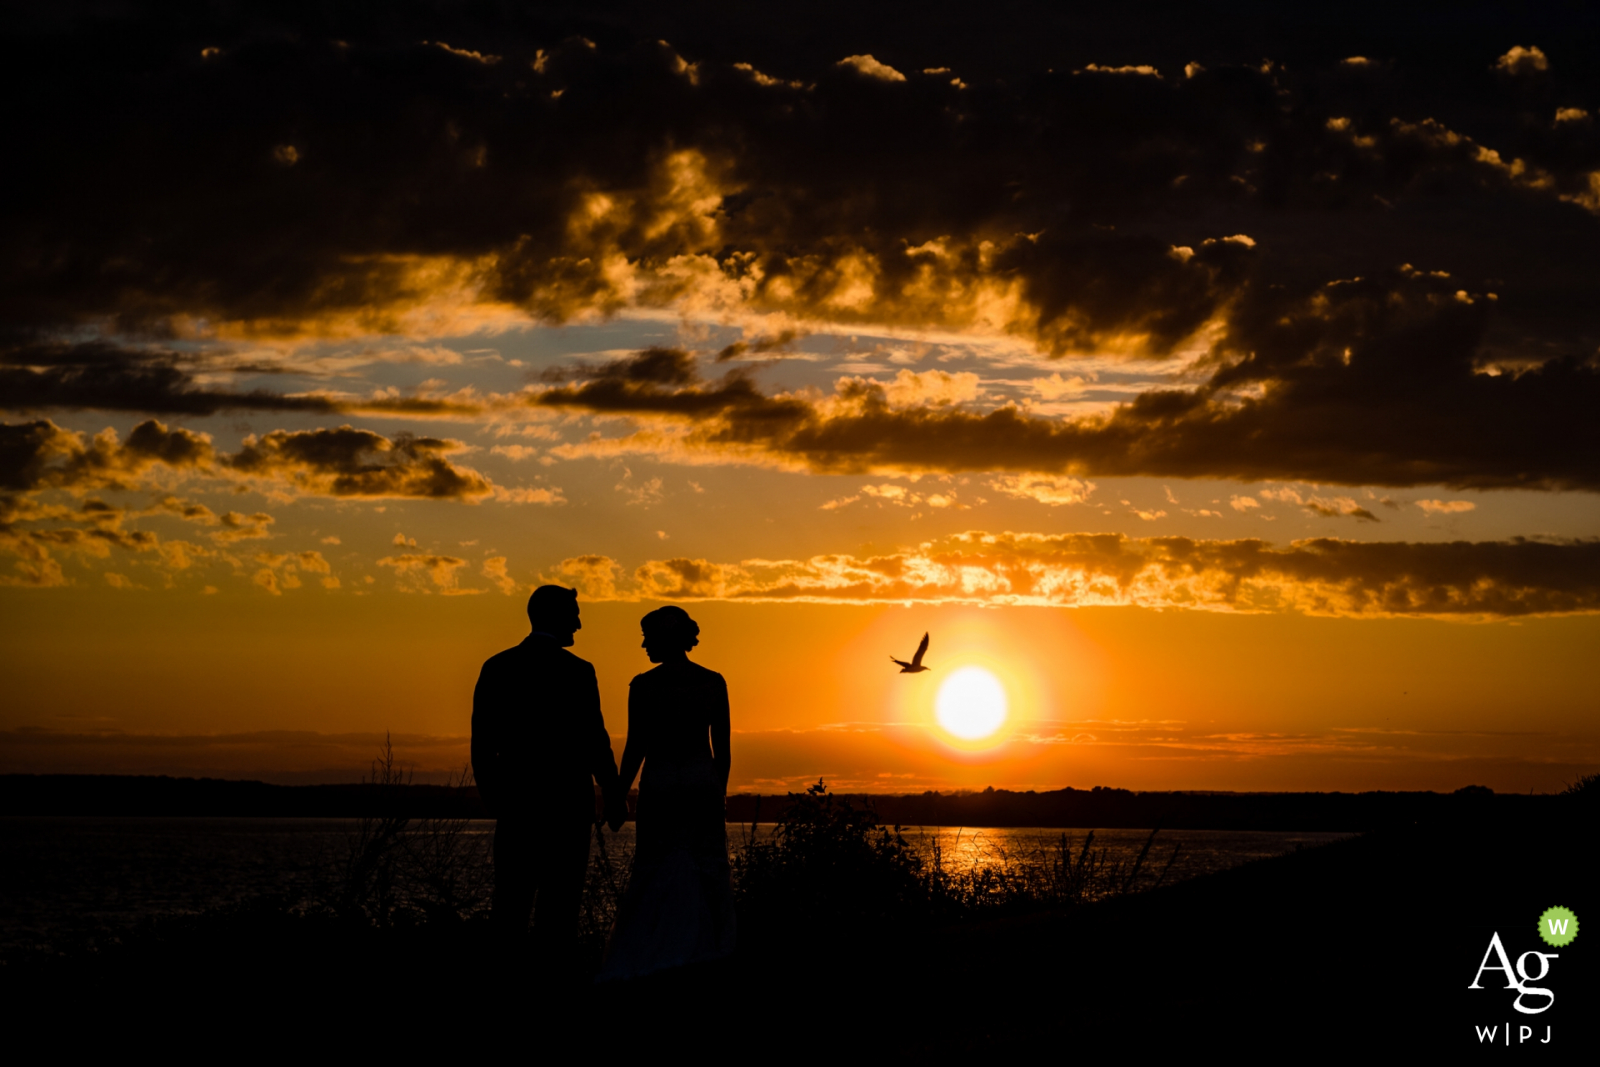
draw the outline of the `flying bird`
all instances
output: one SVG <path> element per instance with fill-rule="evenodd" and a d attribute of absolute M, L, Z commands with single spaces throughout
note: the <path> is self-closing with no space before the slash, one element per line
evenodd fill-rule
<path fill-rule="evenodd" d="M 890 659 L 901 667 L 901 673 L 917 673 L 931 669 L 922 665 L 922 660 L 928 648 L 929 642 L 929 635 L 925 633 L 910 663 L 896 659 L 891 655 Z"/>

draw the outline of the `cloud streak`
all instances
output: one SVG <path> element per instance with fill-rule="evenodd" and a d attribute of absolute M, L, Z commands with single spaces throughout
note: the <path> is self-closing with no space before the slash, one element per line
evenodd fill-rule
<path fill-rule="evenodd" d="M 135 426 L 124 442 L 110 429 L 92 437 L 57 426 L 49 420 L 0 426 L 0 502 L 15 507 L 20 495 L 53 490 L 76 492 L 98 489 L 128 490 L 148 487 L 147 475 L 155 471 L 286 489 L 300 495 L 369 499 L 406 498 L 474 502 L 490 497 L 523 503 L 554 503 L 560 501 L 559 490 L 519 490 L 496 485 L 486 476 L 449 458 L 467 449 L 461 441 L 402 433 L 391 437 L 350 426 L 300 431 L 278 430 L 246 437 L 237 453 L 219 452 L 210 435 L 168 426 L 152 418 Z"/>
<path fill-rule="evenodd" d="M 255 488 L 275 497 L 318 497 L 361 500 L 411 499 L 476 503 L 490 498 L 512 504 L 556 505 L 565 502 L 558 488 L 505 487 L 450 458 L 467 447 L 457 440 L 402 434 L 389 437 L 353 427 L 299 431 L 280 430 L 246 437 L 238 453 L 219 452 L 210 436 L 150 420 L 137 424 L 123 440 L 112 428 L 91 437 L 44 420 L 16 424 L 0 422 L 0 550 L 15 557 L 12 574 L 0 578 L 0 584 L 47 587 L 70 584 L 53 552 L 105 559 L 112 548 L 157 553 L 168 571 L 181 571 L 218 553 L 186 541 L 164 541 L 152 531 L 127 528 L 126 523 L 148 514 L 170 515 L 209 529 L 210 540 L 224 548 L 244 541 L 269 539 L 275 519 L 265 512 L 216 511 L 162 490 L 175 478 L 213 488 Z M 292 575 L 296 566 L 323 574 L 325 588 L 338 587 L 321 556 L 304 556 L 281 574 L 272 560 L 255 574 L 256 583 L 272 593 L 299 585 Z M 158 490 L 162 494 L 143 512 L 90 499 L 74 506 L 53 502 L 52 492 L 78 497 L 99 491 Z M 436 576 L 454 574 L 431 563 L 422 569 Z M 440 584 L 441 592 L 453 589 L 453 580 Z"/>
<path fill-rule="evenodd" d="M 732 600 L 846 603 L 950 602 L 1071 607 L 1116 606 L 1246 612 L 1290 611 L 1316 615 L 1367 617 L 1506 618 L 1600 612 L 1600 541 L 1358 542 L 1321 537 L 1278 546 L 1259 540 L 1136 539 L 1114 534 L 1051 534 L 970 532 L 877 556 L 821 555 L 802 560 L 746 560 L 734 563 L 678 558 L 647 561 L 619 581 L 622 565 L 604 556 L 567 560 L 555 569 L 594 599 Z"/>
<path fill-rule="evenodd" d="M 248 477 L 284 482 L 305 494 L 334 497 L 447 499 L 474 502 L 494 494 L 494 485 L 477 471 L 454 464 L 446 457 L 465 448 L 459 441 L 402 434 L 391 440 L 373 432 L 346 427 L 305 431 L 278 431 L 246 438 L 239 452 L 223 461 L 226 469 Z"/>
<path fill-rule="evenodd" d="M 1385 285 L 1325 293 L 1304 305 L 1303 331 L 1320 336 L 1321 356 L 1307 363 L 1304 348 L 1270 347 L 1281 320 L 1228 343 L 1249 354 L 1226 360 L 1198 387 L 1152 389 L 1104 414 L 1071 419 L 1039 416 L 1013 403 L 983 408 L 972 395 L 909 399 L 902 382 L 841 377 L 832 395 L 763 392 L 745 370 L 705 381 L 685 350 L 651 349 L 598 368 L 578 369 L 584 380 L 549 387 L 528 400 L 536 406 L 636 417 L 647 425 L 635 434 L 552 449 L 562 456 L 644 454 L 687 462 L 755 463 L 825 473 L 1010 471 L 1053 476 L 1153 476 L 1393 485 L 1439 484 L 1480 488 L 1600 488 L 1600 428 L 1581 411 L 1600 402 L 1600 368 L 1583 361 L 1557 361 L 1513 375 L 1479 373 L 1459 335 L 1474 333 L 1479 312 L 1472 302 L 1430 291 L 1424 282 L 1412 304 Z M 1396 316 L 1413 319 L 1403 347 L 1366 320 Z M 1305 507 L 1377 521 L 1359 505 L 1323 501 Z M 1450 375 L 1427 376 L 1407 364 L 1456 365 Z"/>

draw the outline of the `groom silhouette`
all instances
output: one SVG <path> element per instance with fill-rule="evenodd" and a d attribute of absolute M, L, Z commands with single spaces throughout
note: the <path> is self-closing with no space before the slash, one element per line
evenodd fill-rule
<path fill-rule="evenodd" d="M 494 818 L 492 920 L 507 937 L 526 931 L 537 898 L 536 936 L 545 943 L 571 943 L 574 939 L 589 854 L 589 834 L 595 818 L 594 781 L 599 781 L 610 814 L 618 808 L 616 764 L 602 716 L 595 672 L 591 664 L 568 651 L 581 624 L 575 590 L 549 584 L 534 590 L 527 607 L 532 632 L 521 643 L 486 660 L 474 692 L 470 754 L 480 794 Z"/>

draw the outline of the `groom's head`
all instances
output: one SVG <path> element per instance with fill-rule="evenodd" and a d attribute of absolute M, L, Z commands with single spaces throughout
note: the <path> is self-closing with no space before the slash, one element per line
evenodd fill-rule
<path fill-rule="evenodd" d="M 576 590 L 556 585 L 545 585 L 537 588 L 530 597 L 527 608 L 531 629 L 536 633 L 543 633 L 553 638 L 564 647 L 572 645 L 574 633 L 581 628 Z"/>

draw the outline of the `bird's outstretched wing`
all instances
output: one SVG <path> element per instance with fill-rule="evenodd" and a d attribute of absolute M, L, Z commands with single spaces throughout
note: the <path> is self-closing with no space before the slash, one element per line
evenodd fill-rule
<path fill-rule="evenodd" d="M 897 659 L 891 655 L 891 661 L 903 668 L 909 668 L 913 665 Z"/>
<path fill-rule="evenodd" d="M 929 646 L 929 636 L 926 631 L 914 655 L 912 662 L 912 666 L 920 666 L 923 658 Z"/>

